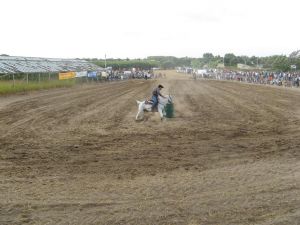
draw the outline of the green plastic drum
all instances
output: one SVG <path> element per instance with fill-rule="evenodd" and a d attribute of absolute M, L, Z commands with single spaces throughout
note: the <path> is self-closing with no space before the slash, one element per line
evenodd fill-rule
<path fill-rule="evenodd" d="M 165 108 L 166 116 L 168 118 L 173 118 L 174 116 L 174 104 L 172 103 L 168 103 Z"/>

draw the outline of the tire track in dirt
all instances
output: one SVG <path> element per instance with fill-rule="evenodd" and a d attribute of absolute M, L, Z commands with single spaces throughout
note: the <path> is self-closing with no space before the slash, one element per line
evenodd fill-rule
<path fill-rule="evenodd" d="M 271 130 L 264 130 L 264 134 L 266 135 L 269 133 L 277 132 L 279 134 L 284 133 L 291 132 L 293 130 L 299 130 L 297 122 L 299 121 L 292 119 L 296 117 L 295 112 L 297 107 L 299 107 L 299 104 L 288 104 L 288 101 L 291 97 L 286 90 L 277 90 L 278 95 L 270 97 L 268 93 L 272 92 L 271 88 L 262 95 L 259 90 L 265 90 L 261 86 L 256 87 L 259 92 L 253 92 L 252 85 L 243 84 L 235 85 L 230 83 L 226 83 L 220 87 L 214 84 L 210 86 L 215 88 L 216 93 L 223 93 L 223 99 L 227 98 L 237 105 L 237 112 L 240 113 L 245 120 L 250 122 L 250 125 L 255 125 L 257 130 L 261 130 L 268 126 L 268 124 L 274 124 Z M 286 123 L 289 121 L 296 124 L 294 129 L 289 126 L 286 130 Z M 281 101 L 277 101 L 279 95 L 280 96 Z M 244 109 L 240 110 L 238 108 L 243 107 Z M 286 113 L 287 110 L 290 110 L 290 113 Z M 250 128 L 250 130 L 255 130 L 255 128 Z M 240 89 L 236 90 L 239 85 Z M 224 93 L 228 93 L 225 96 Z M 268 117 L 264 116 L 268 114 Z"/>
<path fill-rule="evenodd" d="M 79 107 L 83 107 L 89 102 L 83 101 L 87 98 L 87 94 L 94 99 L 97 97 L 97 92 L 93 91 L 99 91 L 99 87 L 90 87 L 88 86 L 83 89 L 79 87 L 76 89 L 79 91 L 75 91 L 72 89 L 67 92 L 63 93 L 59 92 L 55 95 L 43 95 L 39 97 L 34 97 L 29 100 L 19 102 L 15 102 L 14 105 L 8 106 L 6 111 L 1 111 L 0 115 L 5 121 L 7 125 L 16 125 L 14 126 L 10 126 L 10 129 L 15 129 L 13 128 L 19 126 L 23 123 L 29 122 L 33 118 L 29 115 L 33 115 L 35 117 L 48 111 L 53 111 L 58 110 L 63 107 L 66 109 L 72 105 L 79 102 Z M 111 86 L 103 86 L 103 90 L 104 92 L 112 88 Z M 28 117 L 24 120 L 16 121 L 16 118 Z M 56 119 L 61 118 L 66 115 L 59 115 Z M 14 113 L 14 117 L 10 117 L 10 113 Z M 56 104 L 51 105 L 51 109 L 48 105 L 54 103 Z M 126 87 L 126 83 L 121 84 Z M 118 87 L 121 85 L 119 83 Z M 91 96 L 92 92 L 94 94 Z M 51 114 L 52 112 L 48 113 Z"/>
<path fill-rule="evenodd" d="M 98 87 L 85 87 L 87 89 L 75 91 L 71 90 L 63 95 L 50 97 L 50 99 L 44 100 L 44 96 L 40 99 L 36 97 L 31 101 L 21 102 L 8 108 L 7 111 L 2 111 L 0 116 L 5 124 L 1 127 L 9 126 L 11 132 L 25 125 L 27 130 L 33 127 L 32 132 L 40 125 L 44 125 L 40 127 L 44 129 L 45 121 L 54 122 L 57 124 L 66 123 L 71 118 L 89 106 L 96 107 L 101 107 L 101 104 L 107 100 L 115 96 L 108 92 L 115 84 L 110 85 L 102 85 L 101 89 Z M 120 84 L 116 87 L 116 91 L 122 93 L 123 91 L 128 89 L 128 84 L 124 82 Z M 11 113 L 15 113 L 14 117 L 10 117 Z M 3 138 L 10 134 L 6 132 Z M 24 132 L 21 128 L 19 132 Z M 56 124 L 50 123 L 51 126 Z M 90 111 L 90 107 L 86 110 Z"/>

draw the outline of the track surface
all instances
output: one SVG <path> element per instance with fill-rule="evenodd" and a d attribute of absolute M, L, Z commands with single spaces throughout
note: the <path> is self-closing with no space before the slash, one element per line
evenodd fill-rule
<path fill-rule="evenodd" d="M 166 80 L 154 81 L 134 80 L 38 92 L 21 96 L 0 97 L 0 224 L 214 224 L 300 224 L 300 91 L 293 89 L 276 88 L 231 82 L 204 80 L 193 81 L 168 71 Z M 135 98 L 140 100 L 150 96 L 151 90 L 159 82 L 165 86 L 164 93 L 171 92 L 175 98 L 176 118 L 161 122 L 157 114 L 148 114 L 146 121 L 134 122 L 137 109 Z"/>

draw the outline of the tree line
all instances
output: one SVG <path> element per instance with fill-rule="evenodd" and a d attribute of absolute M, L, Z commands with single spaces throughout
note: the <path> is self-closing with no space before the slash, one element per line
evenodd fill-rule
<path fill-rule="evenodd" d="M 142 59 L 137 59 L 131 60 L 127 59 L 121 60 L 123 59 L 109 59 L 105 60 L 101 59 L 94 59 L 89 61 L 99 66 L 104 68 L 105 66 L 108 67 L 112 67 L 113 70 L 121 70 L 125 69 L 137 68 L 147 70 L 151 69 L 155 67 L 159 67 L 159 66 L 158 62 L 150 60 L 144 60 L 146 59 L 140 60 Z"/>
<path fill-rule="evenodd" d="M 205 53 L 199 58 L 183 57 L 179 58 L 172 56 L 150 56 L 145 59 L 106 59 L 108 60 L 100 59 L 85 59 L 99 66 L 104 67 L 111 67 L 115 70 L 136 68 L 143 69 L 147 70 L 155 67 L 163 69 L 173 69 L 176 67 L 184 67 L 182 66 L 197 68 L 216 68 L 221 65 L 230 68 L 236 68 L 238 64 L 243 64 L 248 66 L 254 69 L 260 69 L 286 72 L 287 71 L 295 70 L 294 64 L 298 70 L 300 67 L 300 50 L 292 52 L 289 56 L 283 55 L 276 55 L 264 57 L 250 56 L 237 56 L 232 53 L 228 53 L 224 55 L 224 57 L 210 53 Z"/>

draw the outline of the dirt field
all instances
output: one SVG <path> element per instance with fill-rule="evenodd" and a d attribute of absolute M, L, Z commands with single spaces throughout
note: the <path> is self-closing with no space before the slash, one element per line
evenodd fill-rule
<path fill-rule="evenodd" d="M 119 224 L 150 225 L 243 224 L 286 224 L 293 225 L 300 224 L 300 90 L 289 89 L 222 81 L 202 80 L 195 80 L 167 71 L 167 78 L 157 81 L 134 80 L 81 86 L 65 89 L 58 89 L 0 98 L 0 224 Z M 148 115 L 146 121 L 138 122 L 134 120 L 137 110 L 135 99 L 144 99 L 159 82 L 165 86 L 163 93 L 173 93 L 177 117 L 161 122 L 157 113 Z"/>

